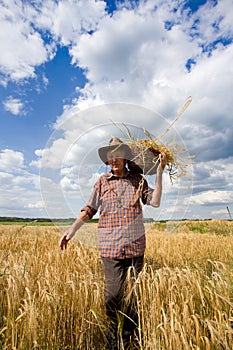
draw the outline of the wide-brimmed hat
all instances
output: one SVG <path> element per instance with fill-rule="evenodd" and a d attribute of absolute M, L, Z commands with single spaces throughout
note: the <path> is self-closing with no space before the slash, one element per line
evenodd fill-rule
<path fill-rule="evenodd" d="M 107 156 L 107 152 L 112 151 L 114 151 L 120 149 L 125 151 L 125 158 L 126 160 L 130 160 L 132 156 L 131 155 L 130 147 L 117 137 L 112 137 L 110 141 L 108 146 L 105 146 L 98 149 L 98 152 L 99 156 L 104 163 L 106 164 L 108 163 Z"/>

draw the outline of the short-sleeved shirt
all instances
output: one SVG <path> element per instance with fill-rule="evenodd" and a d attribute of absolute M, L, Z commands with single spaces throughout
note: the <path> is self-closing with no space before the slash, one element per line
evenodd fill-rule
<path fill-rule="evenodd" d="M 100 212 L 98 224 L 98 235 L 100 254 L 104 257 L 124 259 L 141 256 L 144 254 L 146 243 L 145 230 L 143 222 L 142 204 L 150 204 L 153 191 L 148 185 L 147 181 L 139 174 L 128 171 L 125 177 L 118 177 L 110 173 L 105 174 L 100 177 L 95 184 L 92 194 L 87 204 L 81 211 L 86 211 L 90 218 L 94 216 L 100 207 Z"/>

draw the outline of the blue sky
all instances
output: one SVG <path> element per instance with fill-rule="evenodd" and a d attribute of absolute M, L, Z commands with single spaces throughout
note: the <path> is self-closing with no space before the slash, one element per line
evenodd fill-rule
<path fill-rule="evenodd" d="M 148 0 L 140 1 L 48 0 L 35 2 L 29 1 L 0 0 L 0 43 L 1 47 L 0 66 L 0 182 L 0 216 L 41 217 L 52 216 L 60 217 L 75 216 L 88 199 L 93 183 L 100 173 L 105 170 L 97 156 L 96 149 L 107 142 L 112 133 L 118 133 L 109 120 L 130 125 L 135 132 L 143 127 L 149 130 L 156 136 L 172 122 L 188 97 L 192 95 L 192 103 L 166 136 L 165 144 L 175 137 L 179 145 L 184 144 L 190 153 L 195 155 L 195 164 L 189 168 L 189 176 L 179 178 L 172 187 L 167 172 L 164 181 L 164 198 L 161 208 L 155 212 L 148 211 L 147 215 L 160 219 L 207 218 L 228 218 L 227 206 L 233 211 L 232 163 L 233 155 L 232 107 L 233 75 L 232 61 L 233 55 L 233 34 L 232 1 L 156 1 Z M 148 177 L 148 181 L 153 185 L 154 177 Z"/>

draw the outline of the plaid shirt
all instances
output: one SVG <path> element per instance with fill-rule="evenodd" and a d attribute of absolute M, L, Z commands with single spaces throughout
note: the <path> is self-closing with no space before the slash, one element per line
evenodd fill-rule
<path fill-rule="evenodd" d="M 94 216 L 100 207 L 100 213 L 98 227 L 99 245 L 101 256 L 112 258 L 129 258 L 141 256 L 144 254 L 146 242 L 141 203 L 145 204 L 149 204 L 152 197 L 153 189 L 149 188 L 147 181 L 138 174 L 127 171 L 126 177 L 120 178 L 110 173 L 105 174 L 100 177 L 95 184 L 92 194 L 88 203 L 81 211 L 86 211 L 90 218 Z"/>

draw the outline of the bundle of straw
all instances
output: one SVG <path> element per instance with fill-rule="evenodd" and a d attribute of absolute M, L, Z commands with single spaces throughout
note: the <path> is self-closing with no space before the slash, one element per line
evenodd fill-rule
<path fill-rule="evenodd" d="M 156 139 L 153 139 L 147 130 L 144 130 L 145 138 L 141 140 L 136 140 L 131 137 L 127 144 L 130 147 L 132 156 L 131 160 L 128 162 L 128 166 L 131 171 L 137 172 L 143 175 L 151 175 L 156 174 L 159 163 L 159 155 L 162 151 L 166 154 L 167 160 L 167 169 L 172 183 L 174 179 L 186 175 L 188 171 L 188 167 L 192 162 L 193 157 L 189 155 L 188 151 L 184 148 L 182 148 L 173 141 L 165 146 L 164 144 L 160 144 Z"/>

